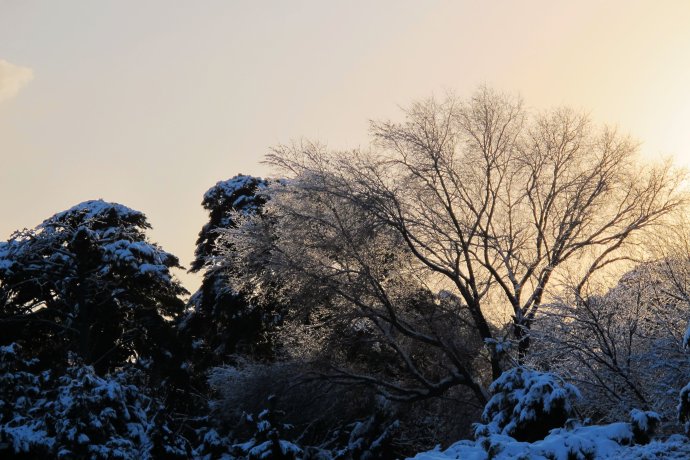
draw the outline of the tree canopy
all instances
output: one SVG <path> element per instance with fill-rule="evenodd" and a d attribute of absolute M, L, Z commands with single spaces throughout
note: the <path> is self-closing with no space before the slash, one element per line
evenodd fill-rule
<path fill-rule="evenodd" d="M 325 318 L 338 318 L 374 335 L 367 342 L 376 343 L 396 356 L 408 379 L 402 384 L 363 372 L 341 370 L 343 378 L 375 384 L 389 396 L 416 399 L 439 394 L 456 385 L 467 385 L 481 401 L 488 398 L 477 355 L 485 356 L 493 380 L 500 376 L 506 365 L 506 351 L 511 343 L 520 360 L 530 350 L 530 329 L 558 274 L 561 287 L 582 291 L 595 272 L 628 256 L 626 250 L 639 234 L 657 224 L 686 201 L 679 188 L 683 177 L 668 164 L 645 166 L 637 158 L 637 143 L 609 128 L 594 125 L 586 116 L 565 108 L 530 115 L 518 99 L 482 87 L 468 100 L 423 101 L 408 108 L 403 122 L 372 122 L 374 147 L 372 151 L 332 152 L 314 143 L 278 147 L 267 159 L 287 180 L 287 186 L 269 188 L 270 199 L 261 219 L 248 217 L 238 229 L 227 231 L 227 242 L 234 250 L 226 255 L 242 268 L 236 282 L 260 298 L 273 290 L 301 305 L 319 304 Z M 420 292 L 426 292 L 426 302 L 414 304 Z M 484 351 L 470 345 L 474 341 L 488 345 Z M 442 372 L 427 363 L 441 363 Z"/>
<path fill-rule="evenodd" d="M 179 266 L 178 259 L 147 240 L 144 232 L 150 227 L 144 214 L 119 204 L 95 200 L 81 203 L 49 218 L 33 229 L 16 232 L 7 242 L 0 242 L 0 340 L 4 344 L 20 341 L 26 350 L 32 350 L 40 356 L 66 356 L 67 351 L 73 352 L 101 373 L 113 369 L 133 357 L 164 359 L 172 345 L 170 321 L 182 313 L 185 304 L 179 297 L 187 292 L 172 275 L 170 269 Z"/>

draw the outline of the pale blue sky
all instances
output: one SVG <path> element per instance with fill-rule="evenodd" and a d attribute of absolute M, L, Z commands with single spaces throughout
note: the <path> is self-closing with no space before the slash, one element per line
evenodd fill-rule
<path fill-rule="evenodd" d="M 189 265 L 196 235 L 206 218 L 200 204 L 203 192 L 216 182 L 239 173 L 267 175 L 259 161 L 270 146 L 302 137 L 319 140 L 339 149 L 366 144 L 368 119 L 399 116 L 398 107 L 419 98 L 452 90 L 462 97 L 484 82 L 502 90 L 520 92 L 528 105 L 537 109 L 564 103 L 590 111 L 595 119 L 615 124 L 644 142 L 645 155 L 674 154 L 680 163 L 689 164 L 690 129 L 690 2 L 594 1 L 568 2 L 536 1 L 210 1 L 188 2 L 150 1 L 34 1 L 0 0 L 0 215 L 0 239 L 19 227 L 32 227 L 50 215 L 87 199 L 104 198 L 144 211 L 155 228 L 150 236 Z M 190 289 L 196 288 L 197 279 L 181 274 Z"/>

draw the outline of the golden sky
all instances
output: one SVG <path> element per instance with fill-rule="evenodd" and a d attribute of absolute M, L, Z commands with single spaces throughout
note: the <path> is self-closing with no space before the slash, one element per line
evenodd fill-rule
<path fill-rule="evenodd" d="M 214 1 L 186 2 L 152 1 L 0 1 L 0 240 L 17 228 L 32 227 L 54 213 L 88 199 L 115 201 L 145 212 L 154 228 L 150 236 L 188 265 L 193 256 L 195 237 L 207 218 L 199 204 L 205 189 L 238 173 L 265 175 L 269 172 L 259 162 L 270 146 L 304 137 L 338 148 L 366 146 L 368 119 L 398 117 L 400 107 L 416 99 L 452 91 L 463 97 L 485 82 L 498 89 L 521 94 L 527 105 L 535 110 L 563 104 L 588 111 L 595 120 L 612 124 L 642 141 L 642 152 L 646 157 L 674 156 L 679 164 L 690 166 L 690 1 L 552 1 L 521 0 L 509 1 Z M 180 273 L 189 290 L 196 288 L 197 278 Z"/>

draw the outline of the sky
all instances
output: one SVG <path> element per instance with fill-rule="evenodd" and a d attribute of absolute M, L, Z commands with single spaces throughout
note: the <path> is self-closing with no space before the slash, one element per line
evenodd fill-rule
<path fill-rule="evenodd" d="M 216 182 L 240 173 L 265 176 L 271 173 L 261 161 L 271 146 L 307 138 L 340 150 L 368 145 L 368 120 L 401 118 L 401 108 L 418 99 L 454 93 L 466 97 L 482 84 L 522 96 L 526 105 L 534 111 L 565 105 L 588 112 L 595 121 L 614 125 L 642 142 L 641 152 L 647 159 L 672 156 L 680 166 L 690 167 L 690 1 L 585 0 L 562 2 L 529 0 L 453 1 L 278 1 L 63 1 L 0 0 L 0 241 L 19 228 L 31 228 L 53 214 L 85 200 L 102 198 L 145 212 L 154 228 L 149 236 L 188 266 L 192 259 L 195 239 L 207 216 L 200 204 L 204 192 Z M 181 271 L 177 274 L 190 291 L 197 288 L 200 278 Z"/>

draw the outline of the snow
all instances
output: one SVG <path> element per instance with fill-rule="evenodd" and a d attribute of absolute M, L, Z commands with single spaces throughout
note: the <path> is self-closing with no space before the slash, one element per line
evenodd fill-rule
<path fill-rule="evenodd" d="M 293 443 L 284 440 L 280 440 L 279 443 L 281 452 L 285 455 L 290 454 L 296 455 L 301 453 L 303 451 L 298 446 Z"/>
<path fill-rule="evenodd" d="M 145 394 L 136 386 L 127 381 L 135 375 L 124 372 L 102 377 L 96 375 L 91 367 L 81 365 L 68 368 L 65 374 L 51 380 L 45 372 L 40 378 L 31 373 L 10 372 L 11 368 L 17 366 L 17 359 L 14 352 L 17 346 L 11 345 L 0 348 L 0 382 L 6 382 L 11 378 L 17 385 L 8 386 L 3 383 L 0 387 L 0 399 L 12 398 L 13 393 L 23 395 L 25 401 L 20 405 L 15 404 L 0 413 L 0 439 L 8 442 L 15 453 L 37 457 L 149 459 L 154 446 L 150 435 L 151 431 L 166 428 L 155 424 L 155 418 L 161 404 Z M 52 395 L 45 400 L 44 395 Z"/>
<path fill-rule="evenodd" d="M 267 460 L 273 458 L 273 441 L 267 440 L 249 449 L 247 453 L 250 459 L 265 459 Z M 290 442 L 283 440 L 279 440 L 278 445 L 280 450 L 283 455 L 289 455 L 296 456 L 302 452 L 302 449 Z"/>
<path fill-rule="evenodd" d="M 671 459 L 686 460 L 690 457 L 690 443 L 685 436 L 676 434 L 671 436 L 664 440 L 654 440 L 646 445 L 637 445 L 619 450 L 618 454 L 620 459 L 627 460 Z"/>
<path fill-rule="evenodd" d="M 655 459 L 690 459 L 690 443 L 686 437 L 681 435 L 673 435 L 663 440 L 654 440 L 645 445 L 631 445 L 632 431 L 627 423 L 616 423 L 611 425 L 580 427 L 572 431 L 562 430 L 555 430 L 543 440 L 531 444 L 517 441 L 507 436 L 497 435 L 475 441 L 463 441 L 453 444 L 447 450 L 436 449 L 418 454 L 412 458 L 416 460 L 447 460 L 452 459 L 475 460 L 563 460 L 591 458 L 596 459 L 644 460 Z"/>
<path fill-rule="evenodd" d="M 620 422 L 603 425 L 582 426 L 579 422 L 569 421 L 564 428 L 552 429 L 544 439 L 531 443 L 519 441 L 503 433 L 494 433 L 487 436 L 480 436 L 474 441 L 466 440 L 455 443 L 443 451 L 439 448 L 416 455 L 413 460 L 444 460 L 451 459 L 486 460 L 492 459 L 499 460 L 523 459 L 546 460 L 596 459 L 626 459 L 637 460 L 657 458 L 678 459 L 690 459 L 690 442 L 686 436 L 673 435 L 665 439 L 648 440 L 659 421 L 659 415 L 653 412 L 634 409 L 630 414 L 630 423 Z"/>
<path fill-rule="evenodd" d="M 157 264 L 151 264 L 146 263 L 139 265 L 138 269 L 139 273 L 144 274 L 152 274 L 165 279 L 169 279 L 168 269 L 165 265 Z"/>
<path fill-rule="evenodd" d="M 579 397 L 578 389 L 562 382 L 553 375 L 518 367 L 505 372 L 489 388 L 494 394 L 486 406 L 482 417 L 486 424 L 475 426 L 476 440 L 466 440 L 455 443 L 443 452 L 440 448 L 415 455 L 414 460 L 442 460 L 451 459 L 486 460 L 491 459 L 502 460 L 517 459 L 552 460 L 624 458 L 653 458 L 646 455 L 652 451 L 663 452 L 666 447 L 659 440 L 647 445 L 661 417 L 655 412 L 634 409 L 630 414 L 630 423 L 620 422 L 604 425 L 582 426 L 579 422 L 571 420 L 544 433 L 543 438 L 528 442 L 513 438 L 546 423 L 555 423 L 560 418 L 548 419 L 552 411 L 562 411 L 560 415 L 571 413 L 573 401 Z M 688 453 L 687 442 L 674 438 L 669 449 Z"/>
<path fill-rule="evenodd" d="M 262 420 L 257 423 L 256 427 L 258 432 L 264 432 L 268 431 L 271 427 L 270 423 L 266 420 Z"/>
<path fill-rule="evenodd" d="M 462 441 L 454 444 L 444 451 L 436 450 L 418 454 L 413 460 L 446 460 L 450 459 L 483 460 L 493 459 L 498 460 L 521 459 L 546 460 L 568 460 L 574 458 L 620 458 L 621 453 L 633 442 L 633 433 L 630 424 L 621 422 L 608 425 L 577 427 L 571 430 L 565 429 L 555 429 L 542 440 L 531 443 L 517 441 L 509 436 L 498 434 L 480 438 L 476 441 Z"/>
<path fill-rule="evenodd" d="M 108 214 L 113 212 L 117 215 L 124 219 L 130 219 L 133 217 L 143 218 L 143 213 L 132 209 L 126 206 L 116 203 L 110 203 L 98 198 L 98 200 L 89 200 L 78 204 L 66 210 L 56 214 L 42 223 L 39 227 L 48 227 L 54 225 L 54 222 L 64 220 L 70 216 L 75 215 L 80 215 L 83 220 L 90 220 L 104 217 Z"/>
<path fill-rule="evenodd" d="M 253 176 L 240 174 L 230 179 L 223 181 L 219 181 L 204 194 L 204 201 L 212 201 L 219 193 L 227 197 L 231 197 L 239 191 L 245 189 L 256 186 L 262 189 L 266 187 L 266 183 L 262 178 Z M 232 207 L 237 207 L 241 202 L 242 196 L 235 200 Z"/>
<path fill-rule="evenodd" d="M 103 246 L 105 263 L 126 265 L 139 274 L 152 274 L 166 282 L 170 280 L 169 269 L 164 263 L 166 259 L 171 259 L 171 255 L 159 250 L 148 243 L 144 243 L 137 241 L 120 240 Z"/>
<path fill-rule="evenodd" d="M 2 427 L 2 433 L 6 439 L 11 441 L 12 446 L 15 452 L 28 452 L 32 447 L 44 445 L 49 448 L 53 446 L 54 440 L 48 436 L 46 430 L 36 428 L 34 424 L 29 424 L 27 423 L 14 426 L 7 425 Z"/>
<path fill-rule="evenodd" d="M 5 259 L 1 248 L 0 250 L 0 270 L 8 270 L 12 267 L 13 263 L 13 261 Z M 6 243 L 0 243 L 0 248 L 3 246 L 1 245 Z"/>
<path fill-rule="evenodd" d="M 12 355 L 16 355 L 18 351 L 19 345 L 16 343 L 12 343 L 6 346 L 0 346 L 0 355 L 5 355 L 3 354 Z"/>
<path fill-rule="evenodd" d="M 497 355 L 502 355 L 507 353 L 512 350 L 513 344 L 511 341 L 500 338 L 496 339 L 489 338 L 485 339 L 485 344 L 490 348 L 492 348 Z"/>

